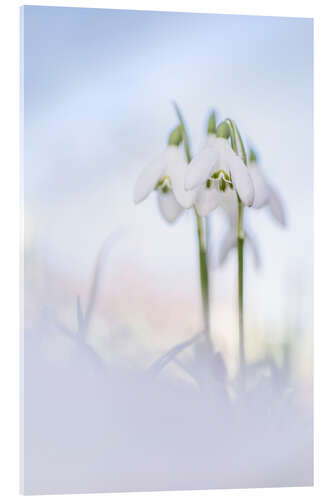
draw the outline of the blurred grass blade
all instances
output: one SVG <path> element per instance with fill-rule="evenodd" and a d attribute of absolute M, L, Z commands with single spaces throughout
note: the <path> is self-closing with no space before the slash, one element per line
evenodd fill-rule
<path fill-rule="evenodd" d="M 204 333 L 201 332 L 188 340 L 178 344 L 172 348 L 164 354 L 148 368 L 147 372 L 155 376 L 171 361 L 183 350 L 191 345 L 199 339 Z"/>

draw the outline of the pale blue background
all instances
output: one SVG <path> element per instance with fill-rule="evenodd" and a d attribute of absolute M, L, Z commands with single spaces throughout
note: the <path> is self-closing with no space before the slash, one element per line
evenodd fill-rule
<path fill-rule="evenodd" d="M 249 214 L 251 226 L 256 233 L 263 262 L 262 272 L 256 274 L 250 261 L 248 267 L 247 296 L 255 322 L 273 322 L 283 328 L 291 321 L 302 321 L 307 330 L 311 330 L 312 290 L 312 133 L 312 44 L 313 24 L 311 19 L 300 19 L 62 8 L 24 7 L 24 189 L 26 212 L 26 233 L 46 268 L 61 273 L 75 282 L 80 278 L 89 276 L 97 252 L 106 236 L 120 226 L 127 226 L 128 235 L 118 248 L 123 259 L 129 258 L 131 273 L 138 272 L 143 281 L 150 277 L 162 293 L 175 287 L 197 297 L 197 280 L 193 274 L 196 264 L 192 219 L 186 215 L 173 227 L 168 227 L 160 218 L 153 195 L 142 205 L 134 206 L 132 202 L 133 185 L 140 169 L 165 146 L 168 132 L 177 123 L 171 101 L 176 100 L 182 109 L 190 130 L 194 152 L 204 143 L 205 123 L 210 109 L 215 108 L 220 119 L 228 115 L 235 119 L 244 135 L 258 150 L 262 166 L 285 202 L 289 227 L 285 231 L 275 225 L 264 211 Z M 219 288 L 225 303 L 233 304 L 235 262 L 229 259 L 228 266 L 214 275 L 217 297 Z"/>

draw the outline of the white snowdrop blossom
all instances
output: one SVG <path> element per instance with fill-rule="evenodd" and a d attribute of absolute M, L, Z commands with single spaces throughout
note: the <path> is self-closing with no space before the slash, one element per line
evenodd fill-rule
<path fill-rule="evenodd" d="M 252 208 L 259 209 L 268 207 L 274 219 L 284 227 L 286 222 L 284 207 L 278 194 L 268 182 L 257 163 L 254 153 L 250 150 L 248 169 L 252 179 L 255 194 Z M 220 200 L 220 204 L 227 216 L 228 222 L 228 229 L 226 234 L 221 243 L 218 260 L 219 264 L 223 264 L 232 249 L 237 247 L 238 204 L 236 192 L 229 189 L 224 192 Z M 255 237 L 246 227 L 244 231 L 245 242 L 252 251 L 255 265 L 258 268 L 261 262 Z"/>
<path fill-rule="evenodd" d="M 255 155 L 252 150 L 250 152 L 249 159 L 250 159 L 248 167 L 254 187 L 255 194 L 252 208 L 259 209 L 267 205 L 274 219 L 284 227 L 286 223 L 286 220 L 284 208 L 280 197 L 267 180 L 257 163 Z"/>
<path fill-rule="evenodd" d="M 206 145 L 202 151 L 194 157 L 190 164 L 185 176 L 185 190 L 191 190 L 198 188 L 195 204 L 198 211 L 199 215 L 206 215 L 218 206 L 223 198 L 225 191 L 231 188 L 235 189 L 245 205 L 252 206 L 254 198 L 254 188 L 252 180 L 248 170 L 240 157 L 234 152 L 226 138 L 220 137 L 210 134 L 207 139 Z"/>
<path fill-rule="evenodd" d="M 184 185 L 185 169 L 189 168 L 186 163 L 181 150 L 175 145 L 169 144 L 164 152 L 158 156 L 155 160 L 142 171 L 137 180 L 134 192 L 134 202 L 139 203 L 145 199 L 152 192 L 156 190 L 158 198 L 158 205 L 163 216 L 170 223 L 176 220 L 181 214 L 185 208 L 190 208 L 193 203 L 195 195 L 195 191 L 186 191 Z"/>

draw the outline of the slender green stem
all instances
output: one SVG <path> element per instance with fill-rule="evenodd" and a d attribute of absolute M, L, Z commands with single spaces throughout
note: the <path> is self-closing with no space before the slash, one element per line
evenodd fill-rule
<path fill-rule="evenodd" d="M 205 231 L 203 219 L 194 208 L 196 218 L 199 259 L 200 280 L 201 290 L 201 295 L 205 333 L 209 345 L 211 345 L 210 326 L 210 306 L 209 283 L 208 260 L 207 254 L 208 250 L 207 247 L 208 241 L 205 237 Z M 181 126 L 184 146 L 187 161 L 189 164 L 192 159 L 190 149 L 189 140 L 184 121 L 180 110 L 176 103 L 174 103 L 175 110 Z"/>
<path fill-rule="evenodd" d="M 181 126 L 183 138 L 184 147 L 187 160 L 188 163 L 190 163 L 192 158 L 191 155 L 189 141 L 188 134 L 186 130 L 185 123 L 181 112 L 177 104 L 175 102 L 174 104 L 175 110 Z"/>
<path fill-rule="evenodd" d="M 245 353 L 244 324 L 244 243 L 245 235 L 243 225 L 244 205 L 237 194 L 238 204 L 237 240 L 238 284 L 238 319 L 239 341 L 239 353 L 240 373 L 241 389 L 244 390 L 245 386 L 245 370 L 246 366 Z M 237 154 L 239 154 L 237 141 L 240 147 L 240 151 L 244 164 L 247 165 L 247 160 L 245 148 L 241 136 L 237 127 L 233 120 L 227 119 L 229 121 L 231 133 L 231 141 L 232 147 Z"/>
<path fill-rule="evenodd" d="M 245 371 L 245 354 L 244 331 L 244 303 L 243 299 L 244 295 L 244 237 L 243 222 L 244 206 L 241 200 L 238 197 L 238 213 L 237 236 L 238 271 L 238 316 L 239 338 L 239 351 L 240 373 L 241 380 L 242 386 L 244 385 Z"/>
<path fill-rule="evenodd" d="M 237 143 L 237 138 L 239 143 L 239 144 L 241 151 L 240 151 L 244 164 L 247 165 L 247 157 L 245 147 L 238 128 L 235 123 L 234 121 L 227 117 L 226 121 L 229 122 L 231 133 L 231 143 L 233 150 L 237 153 L 235 154 L 239 154 Z"/>
<path fill-rule="evenodd" d="M 210 343 L 210 307 L 209 284 L 209 280 L 206 245 L 204 230 L 204 224 L 202 218 L 195 212 L 196 217 L 199 254 L 200 278 L 202 303 L 204 322 L 204 327 L 207 338 Z"/>

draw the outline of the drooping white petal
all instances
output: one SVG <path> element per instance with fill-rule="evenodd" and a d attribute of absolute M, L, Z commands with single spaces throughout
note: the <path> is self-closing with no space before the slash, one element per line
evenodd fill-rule
<path fill-rule="evenodd" d="M 162 193 L 160 190 L 158 193 L 158 202 L 159 208 L 163 217 L 165 218 L 167 222 L 171 223 L 175 221 L 179 217 L 183 211 L 182 207 L 177 201 L 173 192 L 171 190 L 167 193 Z"/>
<path fill-rule="evenodd" d="M 236 226 L 237 222 L 238 214 L 238 208 L 237 195 L 235 191 L 235 190 L 229 189 L 228 187 L 221 197 L 220 202 L 220 204 L 222 208 L 227 215 L 229 219 L 229 222 L 231 226 Z"/>
<path fill-rule="evenodd" d="M 270 211 L 273 217 L 279 223 L 283 226 L 287 225 L 286 224 L 286 220 L 285 211 L 281 200 L 280 197 L 276 191 L 270 186 L 269 189 L 269 199 L 268 203 Z"/>
<path fill-rule="evenodd" d="M 217 138 L 215 134 L 208 134 L 206 140 L 205 147 L 209 147 L 216 148 L 218 143 L 219 138 Z"/>
<path fill-rule="evenodd" d="M 234 187 L 237 191 L 239 195 L 244 204 L 248 206 L 252 206 L 254 199 L 254 188 L 252 180 L 248 168 L 244 164 L 240 157 L 238 156 L 231 150 L 229 157 L 229 169 Z"/>
<path fill-rule="evenodd" d="M 225 261 L 230 251 L 237 246 L 237 241 L 236 232 L 234 228 L 230 227 L 226 235 L 222 241 L 222 244 L 220 249 L 219 258 L 219 263 L 222 265 Z"/>
<path fill-rule="evenodd" d="M 261 260 L 258 248 L 257 242 L 255 238 L 251 232 L 250 234 L 247 230 L 245 236 L 245 241 L 251 249 L 252 251 L 255 266 L 258 270 L 261 266 Z"/>
<path fill-rule="evenodd" d="M 196 195 L 196 190 L 186 191 L 184 185 L 185 180 L 185 176 L 189 168 L 185 161 L 181 158 L 174 161 L 168 163 L 166 174 L 170 176 L 172 189 L 177 200 L 180 205 L 185 208 L 189 208 L 193 205 L 194 199 Z"/>
<path fill-rule="evenodd" d="M 232 249 L 237 248 L 237 236 L 236 231 L 234 227 L 230 226 L 229 230 L 222 242 L 219 255 L 219 262 L 221 266 L 224 263 Z M 261 261 L 256 240 L 252 235 L 247 232 L 245 234 L 245 243 L 246 247 L 250 248 L 254 260 L 254 264 L 257 269 L 261 267 Z"/>
<path fill-rule="evenodd" d="M 138 178 L 135 186 L 134 193 L 134 202 L 138 203 L 142 201 L 154 190 L 157 183 L 162 176 L 166 168 L 165 156 L 162 154 L 149 165 L 143 169 Z"/>
<path fill-rule="evenodd" d="M 199 215 L 204 216 L 208 215 L 209 213 L 220 205 L 222 193 L 213 187 L 209 188 L 203 187 L 198 190 L 195 201 L 195 206 Z"/>
<path fill-rule="evenodd" d="M 218 164 L 219 168 L 227 171 L 229 167 L 228 168 L 230 157 L 230 155 L 235 155 L 227 139 L 220 137 L 222 138 L 215 138 L 215 143 L 214 141 L 215 148 L 218 152 L 219 159 Z"/>
<path fill-rule="evenodd" d="M 167 165 L 174 163 L 185 161 L 183 154 L 179 147 L 178 147 L 174 145 L 168 145 L 164 153 L 164 155 L 165 161 Z"/>
<path fill-rule="evenodd" d="M 269 193 L 269 187 L 260 170 L 257 165 L 253 161 L 248 165 L 248 169 L 253 183 L 254 189 L 254 201 L 252 207 L 257 209 L 261 208 L 268 203 L 270 191 Z"/>
<path fill-rule="evenodd" d="M 199 154 L 195 156 L 188 166 L 185 178 L 185 190 L 191 190 L 206 182 L 218 160 L 218 156 L 217 152 L 214 148 L 210 147 L 205 147 Z"/>
<path fill-rule="evenodd" d="M 237 247 L 237 236 L 235 228 L 230 227 L 228 232 L 222 241 L 222 244 L 220 250 L 219 261 L 221 266 L 225 262 L 231 250 Z M 245 243 L 251 250 L 253 257 L 255 268 L 259 269 L 261 265 L 261 261 L 256 240 L 252 235 L 247 232 L 245 234 Z"/>

